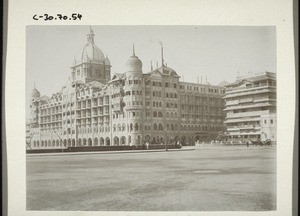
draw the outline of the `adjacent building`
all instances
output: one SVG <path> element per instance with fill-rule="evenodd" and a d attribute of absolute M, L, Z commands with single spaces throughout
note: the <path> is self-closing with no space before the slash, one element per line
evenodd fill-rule
<path fill-rule="evenodd" d="M 225 101 L 225 108 L 226 116 L 225 123 L 227 130 L 226 134 L 228 141 L 235 142 L 244 142 L 250 140 L 261 140 L 263 141 L 269 139 L 275 142 L 276 140 L 276 74 L 271 72 L 264 72 L 260 73 L 249 73 L 237 78 L 236 82 L 226 85 L 226 92 L 224 97 Z"/>
<path fill-rule="evenodd" d="M 70 146 L 126 145 L 141 145 L 144 141 L 155 144 L 162 143 L 168 143 L 180 141 L 184 144 L 199 141 L 209 141 L 215 139 L 224 129 L 223 98 L 225 91 L 224 86 L 215 86 L 208 83 L 192 83 L 179 81 L 180 77 L 175 70 L 165 65 L 163 59 L 160 67 L 152 68 L 144 74 L 142 66 L 142 62 L 135 53 L 134 46 L 123 72 L 114 74 L 111 78 L 111 62 L 96 45 L 94 41 L 94 34 L 92 28 L 87 35 L 87 42 L 79 56 L 71 67 L 72 71 L 69 79 L 60 91 L 50 96 L 42 96 L 35 86 L 32 92 L 30 107 L 31 114 L 27 126 L 27 148 L 33 149 L 50 148 L 64 148 Z"/>

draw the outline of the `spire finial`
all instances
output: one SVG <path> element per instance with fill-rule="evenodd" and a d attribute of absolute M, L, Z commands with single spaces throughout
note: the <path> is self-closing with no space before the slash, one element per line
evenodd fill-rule
<path fill-rule="evenodd" d="M 153 69 L 152 60 L 151 63 L 151 72 Z"/>
<path fill-rule="evenodd" d="M 135 47 L 133 42 L 133 56 L 135 56 Z"/>
<path fill-rule="evenodd" d="M 34 81 L 34 89 L 36 89 L 36 85 Z"/>
<path fill-rule="evenodd" d="M 164 66 L 164 62 L 163 53 L 163 46 L 161 46 L 161 56 L 162 60 L 161 58 L 162 62 L 162 66 Z"/>
<path fill-rule="evenodd" d="M 91 26 L 90 25 L 90 30 L 88 34 L 87 35 L 87 41 L 91 43 L 94 43 L 94 33 Z"/>

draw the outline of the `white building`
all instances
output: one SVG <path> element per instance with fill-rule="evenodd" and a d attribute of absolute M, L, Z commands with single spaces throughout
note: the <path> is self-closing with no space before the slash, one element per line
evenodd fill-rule
<path fill-rule="evenodd" d="M 227 128 L 227 135 L 228 141 L 239 142 L 250 140 L 257 140 L 259 139 L 263 141 L 267 139 L 274 141 L 276 141 L 276 73 L 264 72 L 262 73 L 249 73 L 243 76 L 237 78 L 236 82 L 226 85 L 226 92 L 224 97 L 225 101 L 225 107 L 226 117 L 225 124 Z"/>

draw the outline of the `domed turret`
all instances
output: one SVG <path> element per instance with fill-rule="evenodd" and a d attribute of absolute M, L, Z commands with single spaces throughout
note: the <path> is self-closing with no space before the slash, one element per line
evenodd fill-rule
<path fill-rule="evenodd" d="M 87 33 L 87 41 L 88 43 L 84 46 L 82 50 L 79 54 L 76 60 L 76 62 L 84 62 L 92 60 L 93 61 L 105 61 L 105 58 L 103 52 L 95 45 L 94 40 L 94 34 L 92 29 L 90 27 L 90 31 L 88 35 Z"/>
<path fill-rule="evenodd" d="M 106 55 L 105 61 L 105 65 L 110 65 L 110 61 Z"/>
<path fill-rule="evenodd" d="M 134 45 L 133 47 L 133 54 L 128 60 L 126 64 L 126 72 L 142 72 L 142 63 L 140 59 L 136 56 L 135 55 Z"/>
<path fill-rule="evenodd" d="M 40 97 L 40 93 L 36 88 L 34 83 L 34 89 L 32 91 L 31 96 L 32 98 L 36 98 Z"/>

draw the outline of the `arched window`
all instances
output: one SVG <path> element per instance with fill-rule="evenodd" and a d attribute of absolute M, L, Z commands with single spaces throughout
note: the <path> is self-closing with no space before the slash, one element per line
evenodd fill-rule
<path fill-rule="evenodd" d="M 153 113 L 153 117 L 157 117 L 157 112 L 155 110 Z"/>
<path fill-rule="evenodd" d="M 133 129 L 133 124 L 131 122 L 130 127 L 130 131 L 134 130 Z"/>
<path fill-rule="evenodd" d="M 116 131 L 116 125 L 113 125 L 113 129 L 115 133 Z"/>
<path fill-rule="evenodd" d="M 121 124 L 118 124 L 118 131 L 122 131 L 122 129 Z"/>
<path fill-rule="evenodd" d="M 162 131 L 163 129 L 163 128 L 162 124 L 159 124 L 159 130 Z"/>
<path fill-rule="evenodd" d="M 156 132 L 157 128 L 157 124 L 154 124 L 153 128 Z"/>
<path fill-rule="evenodd" d="M 122 126 L 122 131 L 125 131 L 126 125 L 124 123 Z"/>
<path fill-rule="evenodd" d="M 139 127 L 137 122 L 135 125 L 135 131 L 138 131 Z"/>

